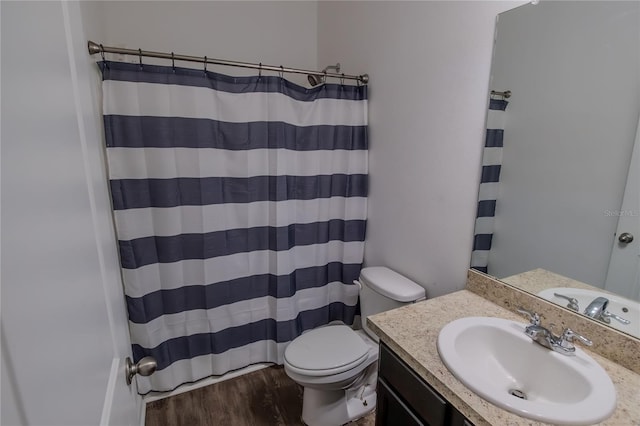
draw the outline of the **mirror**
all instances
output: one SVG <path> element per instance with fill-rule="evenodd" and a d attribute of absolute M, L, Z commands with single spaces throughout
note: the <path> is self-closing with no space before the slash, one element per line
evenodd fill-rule
<path fill-rule="evenodd" d="M 501 113 L 502 149 L 485 148 L 479 208 L 484 200 L 496 199 L 494 214 L 477 218 L 472 267 L 482 270 L 483 262 L 487 273 L 536 295 L 544 289 L 519 274 L 540 269 L 549 271 L 563 283 L 546 276 L 546 287 L 562 287 L 570 281 L 594 290 L 619 294 L 637 306 L 640 299 L 640 210 L 639 147 L 632 162 L 637 137 L 640 106 L 640 2 L 612 1 L 544 2 L 528 4 L 500 14 L 498 18 L 490 89 L 497 92 L 511 91 L 505 111 Z M 499 163 L 499 180 L 485 179 L 485 168 Z M 624 243 L 618 241 L 623 231 L 635 235 L 635 241 Z M 496 124 L 490 110 L 487 125 L 489 129 Z M 640 323 L 634 326 L 640 338 Z M 502 100 L 499 94 L 491 98 Z"/>

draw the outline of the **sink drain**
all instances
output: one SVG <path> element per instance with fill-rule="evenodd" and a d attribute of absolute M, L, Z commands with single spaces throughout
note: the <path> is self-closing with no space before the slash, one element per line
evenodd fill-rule
<path fill-rule="evenodd" d="M 521 390 L 515 389 L 510 389 L 509 392 L 509 394 L 518 398 L 526 400 L 527 399 L 527 395 L 523 392 Z"/>

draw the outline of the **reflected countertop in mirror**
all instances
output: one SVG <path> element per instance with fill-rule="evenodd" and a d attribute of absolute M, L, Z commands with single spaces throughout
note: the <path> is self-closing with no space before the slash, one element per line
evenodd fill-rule
<path fill-rule="evenodd" d="M 474 256 L 484 259 L 485 267 L 476 268 L 535 295 L 548 288 L 573 288 L 622 296 L 637 304 L 640 299 L 640 180 L 639 116 L 640 112 L 640 1 L 577 1 L 528 4 L 503 13 L 498 16 L 490 86 L 490 91 L 511 92 L 497 128 L 490 113 L 486 129 L 500 129 L 501 143 L 485 150 L 482 181 L 490 184 L 481 186 L 472 267 L 476 267 Z M 633 242 L 623 243 L 620 237 L 625 232 L 635 235 Z M 485 179 L 485 167 L 497 172 L 497 178 Z M 492 205 L 492 213 L 487 215 L 487 205 Z M 477 248 L 479 240 L 488 246 Z"/>
<path fill-rule="evenodd" d="M 602 289 L 597 288 L 565 276 L 559 275 L 541 268 L 532 270 L 499 279 L 500 280 L 515 287 L 532 294 L 536 295 L 545 290 L 553 288 L 572 288 L 588 290 L 597 290 L 605 294 L 613 294 Z"/>
<path fill-rule="evenodd" d="M 578 313 L 584 314 L 592 306 L 597 307 L 595 303 L 599 301 L 601 310 L 597 318 L 592 318 L 593 320 L 640 339 L 640 303 L 622 297 L 616 294 L 546 270 L 540 268 L 504 278 L 501 281 L 526 292 L 543 298 Z"/>

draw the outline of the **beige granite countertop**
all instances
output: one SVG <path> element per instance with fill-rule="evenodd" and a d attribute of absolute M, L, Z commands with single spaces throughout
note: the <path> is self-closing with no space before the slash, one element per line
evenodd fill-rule
<path fill-rule="evenodd" d="M 604 289 L 598 288 L 588 284 L 554 273 L 544 269 L 539 268 L 533 270 L 499 279 L 502 281 L 535 295 L 548 288 L 563 287 L 597 291 L 607 294 L 614 294 Z"/>
<path fill-rule="evenodd" d="M 440 329 L 448 323 L 456 319 L 469 316 L 483 316 L 498 317 L 525 322 L 523 318 L 467 290 L 457 292 L 371 316 L 367 320 L 372 330 L 428 383 L 477 426 L 486 425 L 502 426 L 517 425 L 541 425 L 545 424 L 518 416 L 495 406 L 476 395 L 453 376 L 443 364 L 438 354 L 436 343 Z M 584 350 L 606 370 L 615 385 L 617 393 L 617 409 L 610 418 L 598 424 L 612 426 L 640 425 L 640 375 L 617 364 L 593 352 Z"/>

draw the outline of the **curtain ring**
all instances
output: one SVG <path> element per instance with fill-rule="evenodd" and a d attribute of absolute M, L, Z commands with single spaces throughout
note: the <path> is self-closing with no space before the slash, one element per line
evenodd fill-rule
<path fill-rule="evenodd" d="M 140 69 L 143 69 L 142 57 L 142 53 L 141 49 L 138 49 L 139 55 L 139 65 Z"/>
<path fill-rule="evenodd" d="M 172 66 L 173 72 L 175 72 L 175 63 L 174 52 L 171 52 Z"/>
<path fill-rule="evenodd" d="M 279 74 L 282 79 L 284 76 L 284 69 L 282 65 L 280 65 L 281 71 L 280 70 Z"/>
<path fill-rule="evenodd" d="M 207 56 L 204 56 L 204 72 L 206 75 L 207 71 Z"/>
<path fill-rule="evenodd" d="M 262 70 L 262 64 L 260 61 L 259 66 L 259 74 L 258 78 L 260 79 L 262 75 L 261 76 Z"/>
<path fill-rule="evenodd" d="M 103 66 L 101 70 L 101 73 L 104 80 L 105 69 L 109 68 L 109 66 L 106 60 L 105 55 L 104 48 L 102 44 L 100 44 L 100 51 L 103 64 Z"/>
<path fill-rule="evenodd" d="M 345 75 L 343 72 L 341 75 L 340 84 L 343 85 L 344 85 Z"/>

